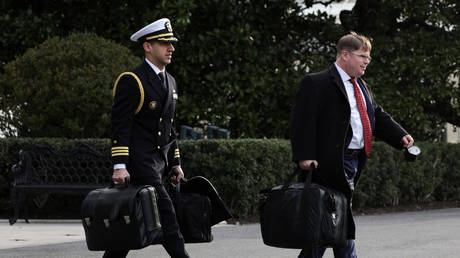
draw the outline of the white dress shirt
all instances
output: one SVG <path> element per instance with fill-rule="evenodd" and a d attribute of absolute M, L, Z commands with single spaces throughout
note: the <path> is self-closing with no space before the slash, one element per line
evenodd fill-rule
<path fill-rule="evenodd" d="M 161 72 L 163 72 L 165 75 L 165 70 L 166 72 L 165 68 L 162 70 L 161 70 L 158 68 L 146 58 L 145 59 L 145 60 L 150 66 L 154 71 L 157 75 Z"/>
<path fill-rule="evenodd" d="M 340 66 L 335 63 L 335 65 L 343 82 L 348 98 L 350 106 L 351 113 L 350 118 L 350 124 L 352 128 L 352 138 L 350 144 L 348 145 L 348 149 L 360 149 L 364 148 L 364 144 L 363 127 L 356 100 L 354 93 L 354 89 L 353 84 L 349 81 L 351 78 Z M 363 91 L 359 88 L 361 95 Z M 364 102 L 366 106 L 366 102 L 364 101 Z"/>

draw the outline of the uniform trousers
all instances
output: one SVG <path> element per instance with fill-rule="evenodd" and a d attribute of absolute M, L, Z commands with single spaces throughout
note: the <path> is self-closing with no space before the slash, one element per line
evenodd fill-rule
<path fill-rule="evenodd" d="M 349 152 L 345 152 L 344 157 L 344 170 L 345 176 L 349 184 L 351 189 L 354 190 L 354 185 L 353 181 L 358 169 L 358 159 L 357 155 L 351 154 Z M 357 258 L 355 246 L 355 242 L 353 239 L 349 239 L 345 247 L 340 247 L 333 248 L 334 258 Z M 298 258 L 319 258 L 323 257 L 326 249 L 324 248 L 305 248 L 300 251 Z"/>
<path fill-rule="evenodd" d="M 132 161 L 129 171 L 146 171 L 146 169 L 153 172 L 151 177 L 135 177 L 131 176 L 131 182 L 136 185 L 153 185 L 158 195 L 157 205 L 163 233 L 163 242 L 162 244 L 165 249 L 172 258 L 189 258 L 189 256 L 185 249 L 183 236 L 180 231 L 175 212 L 171 199 L 164 186 L 161 179 L 163 174 L 158 171 L 164 171 L 165 163 L 158 152 L 150 154 L 151 159 L 147 160 L 147 159 Z M 103 258 L 125 258 L 130 250 L 121 250 L 119 251 L 106 251 L 103 256 Z"/>

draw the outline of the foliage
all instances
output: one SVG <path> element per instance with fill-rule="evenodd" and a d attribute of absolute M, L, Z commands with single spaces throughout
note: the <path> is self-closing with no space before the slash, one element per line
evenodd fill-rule
<path fill-rule="evenodd" d="M 201 175 L 209 179 L 214 185 L 232 213 L 237 219 L 246 218 L 258 213 L 258 204 L 260 190 L 273 186 L 285 180 L 287 174 L 293 170 L 293 162 L 291 162 L 290 149 L 290 145 L 288 141 L 284 140 L 238 139 L 240 140 L 211 140 L 189 141 L 180 142 L 181 150 L 182 165 L 187 177 Z"/>
<path fill-rule="evenodd" d="M 163 10 L 159 7 L 160 1 L 142 1 L 136 0 L 132 1 L 118 0 L 107 1 L 101 0 L 39 0 L 35 1 L 21 0 L 3 0 L 0 6 L 0 67 L 24 53 L 27 49 L 40 44 L 50 37 L 66 37 L 73 32 L 90 32 L 107 39 L 111 39 L 117 42 L 124 43 L 128 46 L 132 46 L 128 40 L 131 34 L 148 22 L 160 16 Z M 132 49 L 137 49 L 135 44 Z"/>
<path fill-rule="evenodd" d="M 239 139 L 237 140 L 189 140 L 180 142 L 183 169 L 187 178 L 199 175 L 204 176 L 211 181 L 236 219 L 243 220 L 257 216 L 259 203 L 263 196 L 259 194 L 260 190 L 283 184 L 295 166 L 291 159 L 290 143 L 286 140 L 268 139 Z M 389 207 L 401 207 L 414 204 L 427 204 L 434 201 L 447 202 L 460 200 L 460 158 L 460 144 L 452 144 L 419 142 L 422 152 L 415 162 L 405 162 L 402 151 L 393 149 L 387 145 L 377 142 L 373 147 L 373 151 L 355 191 L 353 205 L 354 209 Z M 12 181 L 11 166 L 17 163 L 19 150 L 30 144 L 47 143 L 62 151 L 69 150 L 81 142 L 95 146 L 99 150 L 108 154 L 110 149 L 110 141 L 106 139 L 81 139 L 75 140 L 51 138 L 8 138 L 0 140 L 0 216 L 9 215 L 11 208 L 9 192 L 9 185 Z M 56 195 L 51 197 L 42 209 L 30 209 L 32 216 L 45 217 L 57 217 L 66 216 L 67 208 L 63 209 L 62 202 L 75 202 L 72 208 L 79 207 L 82 198 Z M 73 212 L 75 219 L 79 212 Z"/>
<path fill-rule="evenodd" d="M 50 36 L 64 36 L 73 31 L 89 31 L 105 38 L 115 40 L 132 49 L 137 55 L 142 56 L 141 48 L 128 40 L 131 33 L 160 17 L 170 17 L 178 40 L 173 62 L 168 69 L 177 79 L 181 96 L 179 106 L 179 124 L 198 126 L 211 124 L 230 129 L 232 137 L 287 137 L 290 108 L 296 85 L 307 69 L 315 71 L 329 65 L 334 56 L 331 42 L 336 40 L 338 26 L 333 23 L 334 19 L 323 14 L 305 16 L 295 0 L 281 1 L 273 0 L 267 1 L 255 0 L 245 1 L 229 0 L 225 1 L 207 0 L 155 1 L 153 4 L 147 1 L 86 1 L 64 0 L 46 4 L 42 1 L 4 1 L 5 12 L 1 15 L 2 51 L 0 55 L 1 62 L 6 63 L 27 49 L 40 43 Z"/>
<path fill-rule="evenodd" d="M 236 0 L 121 1 L 82 0 L 44 1 L 4 0 L 0 6 L 0 71 L 4 70 L 4 65 L 51 36 L 65 37 L 72 32 L 91 32 L 129 47 L 138 57 L 143 54 L 138 45 L 129 41 L 129 36 L 143 26 L 161 17 L 169 17 L 179 41 L 176 46 L 173 62 L 167 69 L 176 77 L 180 93 L 178 124 L 201 127 L 211 124 L 230 129 L 232 137 L 270 137 L 287 138 L 289 115 L 296 86 L 305 73 L 319 71 L 329 66 L 335 59 L 335 44 L 340 36 L 352 30 L 371 37 L 373 45 L 373 60 L 364 77 L 371 85 L 377 101 L 418 140 L 439 140 L 444 122 L 460 125 L 459 89 L 451 78 L 458 79 L 460 70 L 458 60 L 460 48 L 459 26 L 460 22 L 459 5 L 457 0 L 430 1 L 420 0 L 357 0 L 352 12 L 342 11 L 340 15 L 341 25 L 335 24 L 335 19 L 321 12 L 307 14 L 303 10 L 319 3 L 326 6 L 339 0 L 322 1 Z"/>
<path fill-rule="evenodd" d="M 337 27 L 328 16 L 307 16 L 302 13 L 303 9 L 294 1 L 224 1 L 206 0 L 200 1 L 200 5 L 190 10 L 190 21 L 182 35 L 176 52 L 179 58 L 175 60 L 174 71 L 179 75 L 182 94 L 180 101 L 179 117 L 183 123 L 192 125 L 203 124 L 211 124 L 230 129 L 232 137 L 288 137 L 289 117 L 293 95 L 300 78 L 305 74 L 307 69 L 318 70 L 329 64 L 332 57 L 329 40 L 337 38 Z"/>
<path fill-rule="evenodd" d="M 5 72 L 0 78 L 0 82 L 3 116 L 2 130 L 8 135 L 14 135 L 16 129 L 19 136 L 36 137 L 63 137 L 72 138 L 105 137 L 110 134 L 110 115 L 111 97 L 113 84 L 118 74 L 139 63 L 139 59 L 133 56 L 130 50 L 115 43 L 88 33 L 74 33 L 63 39 L 56 37 L 49 39 L 39 46 L 30 49 L 23 55 L 5 66 Z"/>
<path fill-rule="evenodd" d="M 460 6 L 457 0 L 430 1 L 422 0 L 398 0 L 380 1 L 357 0 L 356 4 L 351 12 L 342 11 L 340 18 L 345 30 L 352 30 L 371 36 L 373 47 L 372 53 L 373 60 L 365 77 L 373 87 L 377 101 L 384 104 L 401 124 L 419 140 L 439 139 L 445 122 L 460 126 L 460 107 L 459 103 L 460 91 L 458 80 L 460 76 L 460 65 L 459 61 L 460 49 Z"/>
<path fill-rule="evenodd" d="M 401 152 L 393 150 L 391 147 L 381 143 L 376 143 L 376 149 L 372 154 L 363 172 L 363 175 L 357 187 L 353 205 L 355 208 L 374 207 L 394 207 L 400 205 L 428 203 L 434 201 L 446 201 L 459 200 L 460 196 L 460 185 L 458 169 L 460 163 L 458 157 L 460 153 L 460 145 L 456 144 L 420 142 L 416 144 L 421 148 L 422 152 L 415 162 L 406 162 Z"/>

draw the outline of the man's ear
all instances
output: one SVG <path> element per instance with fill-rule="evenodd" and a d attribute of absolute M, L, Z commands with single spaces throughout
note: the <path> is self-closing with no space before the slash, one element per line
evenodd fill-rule
<path fill-rule="evenodd" d="M 342 50 L 341 54 L 341 58 L 344 60 L 347 60 L 349 58 L 349 54 L 348 51 Z"/>
<path fill-rule="evenodd" d="M 150 52 L 152 48 L 152 46 L 149 42 L 145 41 L 142 46 L 143 46 L 144 51 L 146 52 Z"/>

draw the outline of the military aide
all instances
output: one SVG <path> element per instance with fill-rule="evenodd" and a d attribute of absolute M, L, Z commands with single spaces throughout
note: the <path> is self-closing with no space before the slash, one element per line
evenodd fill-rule
<path fill-rule="evenodd" d="M 114 103 L 112 110 L 112 160 L 114 165 L 113 182 L 122 184 L 126 178 L 130 178 L 130 182 L 137 185 L 153 185 L 157 191 L 158 197 L 157 201 L 163 233 L 163 246 L 171 257 L 189 257 L 184 247 L 184 241 L 177 222 L 174 208 L 170 198 L 163 185 L 163 177 L 166 173 L 171 171 L 175 180 L 179 181 L 184 175 L 180 165 L 180 158 L 179 149 L 177 144 L 174 120 L 178 95 L 175 79 L 164 68 L 171 62 L 172 54 L 175 50 L 172 43 L 178 41 L 174 36 L 169 19 L 163 18 L 146 26 L 132 35 L 130 40 L 140 43 L 145 53 L 145 61 L 130 72 L 122 73 L 116 81 L 113 90 Z M 126 257 L 128 250 L 120 251 L 106 251 L 103 257 Z"/>

